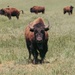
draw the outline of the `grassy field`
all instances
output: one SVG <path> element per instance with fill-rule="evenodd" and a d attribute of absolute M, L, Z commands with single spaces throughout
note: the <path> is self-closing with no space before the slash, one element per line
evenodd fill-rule
<path fill-rule="evenodd" d="M 75 0 L 28 0 L 0 0 L 0 9 L 3 8 L 7 7 L 9 5 L 11 7 L 15 7 L 20 10 L 23 9 L 25 14 L 20 14 L 20 18 L 18 21 L 14 16 L 10 21 L 7 17 L 3 16 L 0 15 L 0 75 L 75 75 L 75 8 L 74 9 L 73 14 L 69 16 L 68 14 L 63 15 L 63 7 L 73 5 L 75 7 Z M 34 65 L 32 63 L 28 63 L 28 50 L 27 50 L 25 41 L 24 36 L 24 31 L 27 24 L 28 24 L 35 19 L 39 17 L 42 17 L 44 20 L 46 25 L 49 19 L 50 23 L 50 30 L 48 31 L 49 35 L 48 47 L 48 51 L 46 55 L 45 62 L 46 63 Z M 30 7 L 35 6 L 33 5 L 45 6 L 46 10 L 45 14 L 43 14 L 39 13 L 38 15 L 30 13 Z"/>

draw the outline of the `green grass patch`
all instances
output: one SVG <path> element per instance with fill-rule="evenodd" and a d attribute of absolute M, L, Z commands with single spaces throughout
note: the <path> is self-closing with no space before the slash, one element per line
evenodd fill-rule
<path fill-rule="evenodd" d="M 4 8 L 8 6 L 9 5 L 10 7 L 14 7 L 20 10 L 24 10 L 24 14 L 21 13 L 20 15 L 20 19 L 18 20 L 17 21 L 16 17 L 12 17 L 12 19 L 10 20 L 5 16 L 0 15 L 0 75 L 75 75 L 75 9 L 73 10 L 73 14 L 69 16 L 68 13 L 64 15 L 63 13 L 63 9 L 66 5 L 67 6 L 73 5 L 75 8 L 75 0 L 47 0 L 41 1 L 43 0 L 30 0 L 32 1 L 24 0 L 5 0 L 0 0 L 0 8 Z M 48 31 L 49 35 L 48 47 L 48 51 L 46 55 L 45 62 L 46 63 L 35 65 L 31 63 L 28 63 L 28 51 L 27 49 L 25 40 L 24 35 L 25 28 L 30 22 L 34 21 L 34 20 L 39 17 L 42 17 L 44 20 L 46 25 L 47 25 L 49 20 L 50 24 L 50 30 Z M 45 6 L 46 9 L 45 14 L 40 13 L 38 14 L 30 13 L 30 8 L 35 5 L 41 6 Z"/>

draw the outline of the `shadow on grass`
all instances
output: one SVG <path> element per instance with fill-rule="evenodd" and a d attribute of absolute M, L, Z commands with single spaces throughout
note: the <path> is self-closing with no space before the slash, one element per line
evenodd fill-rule
<path fill-rule="evenodd" d="M 25 59 L 21 60 L 19 60 L 14 63 L 16 64 L 25 65 L 30 64 L 34 64 L 33 61 L 33 59 L 30 60 L 28 59 L 23 60 Z M 49 61 L 45 60 L 41 63 L 41 61 L 42 60 L 38 59 L 38 63 L 36 65 L 40 64 L 44 64 L 51 63 Z"/>

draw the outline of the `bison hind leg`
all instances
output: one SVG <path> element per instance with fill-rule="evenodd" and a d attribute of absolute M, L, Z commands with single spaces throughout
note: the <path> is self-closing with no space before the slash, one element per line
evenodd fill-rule
<path fill-rule="evenodd" d="M 19 19 L 19 16 L 16 16 L 17 19 Z"/>
<path fill-rule="evenodd" d="M 43 14 L 46 12 L 43 10 L 42 13 Z"/>
<path fill-rule="evenodd" d="M 29 55 L 28 59 L 31 60 L 31 51 L 29 46 L 27 45 L 28 50 L 29 54 Z"/>
<path fill-rule="evenodd" d="M 26 47 L 28 48 L 29 55 L 28 60 L 29 63 L 32 62 L 31 55 L 30 47 Z"/>
<path fill-rule="evenodd" d="M 70 15 L 70 12 L 67 13 Z"/>
<path fill-rule="evenodd" d="M 41 13 L 44 14 L 44 12 Z"/>
<path fill-rule="evenodd" d="M 37 50 L 33 50 L 32 52 L 33 56 L 33 64 L 38 64 L 38 54 Z"/>
<path fill-rule="evenodd" d="M 67 11 L 62 12 L 65 14 L 66 12 Z"/>
<path fill-rule="evenodd" d="M 72 10 L 70 12 L 72 15 Z"/>
<path fill-rule="evenodd" d="M 44 63 L 45 56 L 48 50 L 47 42 L 44 44 L 47 44 L 43 47 L 45 47 L 42 53 L 42 50 L 40 50 L 40 55 L 41 59 L 40 63 Z"/>
<path fill-rule="evenodd" d="M 10 20 L 11 19 L 11 15 L 7 15 L 7 16 L 9 19 Z"/>
<path fill-rule="evenodd" d="M 10 21 L 11 18 L 12 17 L 8 17 Z"/>

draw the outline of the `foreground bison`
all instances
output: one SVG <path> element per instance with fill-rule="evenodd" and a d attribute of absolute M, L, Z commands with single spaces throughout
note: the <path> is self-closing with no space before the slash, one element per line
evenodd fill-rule
<path fill-rule="evenodd" d="M 8 8 L 10 7 L 3 9 L 0 10 L 0 14 L 3 15 L 7 16 L 10 20 L 11 18 L 11 16 L 16 16 L 17 19 L 19 19 L 20 11 L 15 8 Z M 22 12 L 23 14 L 23 9 Z"/>
<path fill-rule="evenodd" d="M 31 59 L 31 55 L 33 55 L 33 63 L 36 64 L 38 63 L 38 54 L 39 54 L 41 58 L 40 62 L 42 63 L 45 57 L 46 53 L 48 50 L 48 44 L 47 46 L 48 38 L 48 32 L 47 32 L 49 29 L 49 25 L 45 25 L 43 20 L 41 19 L 43 18 L 38 18 L 32 22 L 26 27 L 25 31 L 25 35 L 26 43 L 29 53 L 29 59 Z"/>
<path fill-rule="evenodd" d="M 37 14 L 41 12 L 42 12 L 43 15 L 45 12 L 45 7 L 37 6 L 32 6 L 34 7 L 30 8 L 30 12 L 32 13 L 36 13 Z"/>
<path fill-rule="evenodd" d="M 67 6 L 66 8 L 65 6 L 63 10 L 64 14 L 66 13 L 70 14 L 69 15 L 73 13 L 73 8 L 75 7 L 71 6 Z"/>

